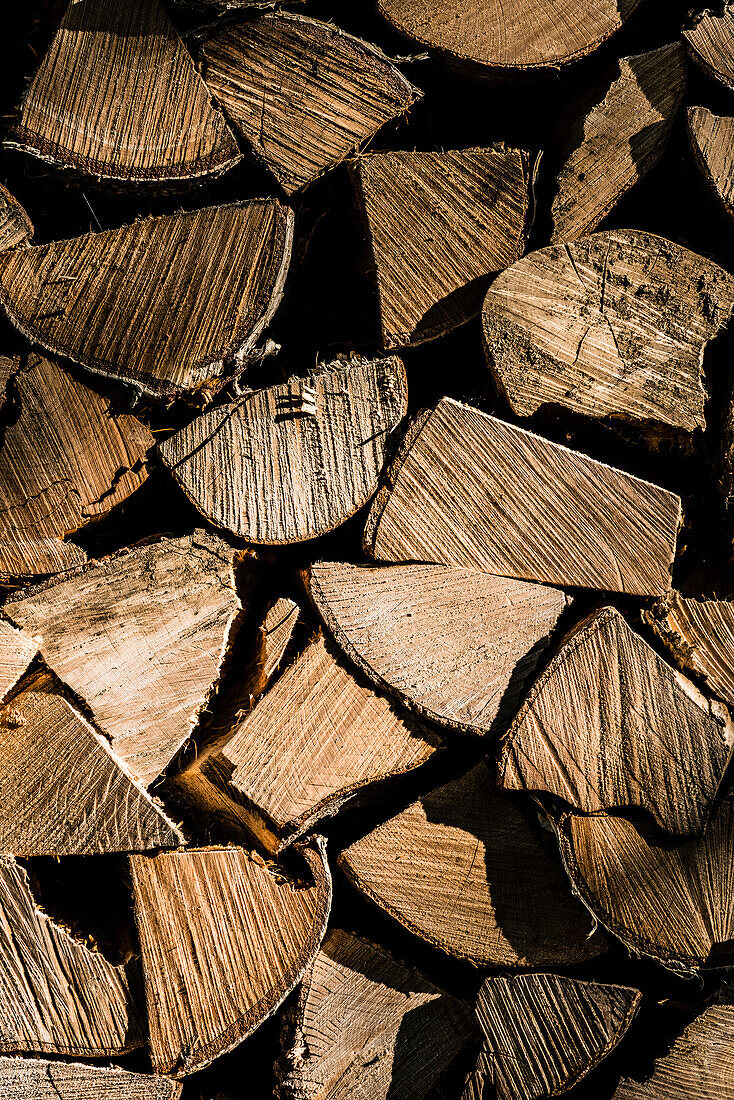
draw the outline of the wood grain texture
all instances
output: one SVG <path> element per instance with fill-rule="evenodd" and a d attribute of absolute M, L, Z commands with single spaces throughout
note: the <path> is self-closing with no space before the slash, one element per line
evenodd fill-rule
<path fill-rule="evenodd" d="M 272 601 L 268 607 L 261 628 L 261 650 L 259 658 L 263 687 L 267 685 L 279 670 L 300 617 L 300 609 L 294 601 L 282 597 Z"/>
<path fill-rule="evenodd" d="M 42 636 L 41 653 L 48 664 L 89 706 L 100 729 L 110 738 L 114 751 L 141 782 L 148 785 L 170 761 L 190 733 L 201 711 L 206 707 L 216 685 L 240 605 L 233 583 L 237 553 L 216 537 L 200 530 L 191 535 L 147 543 L 92 565 L 58 581 L 42 585 L 5 604 L 4 613 L 34 636 Z"/>
<path fill-rule="evenodd" d="M 33 236 L 34 228 L 29 217 L 19 202 L 4 186 L 0 183 L 0 252 L 29 242 Z"/>
<path fill-rule="evenodd" d="M 710 76 L 717 80 L 730 90 L 734 90 L 734 4 L 724 2 L 715 9 L 706 9 L 695 16 L 692 26 L 684 29 L 683 33 L 692 59 Z"/>
<path fill-rule="evenodd" d="M 256 158 L 272 172 L 289 195 L 345 159 L 390 120 L 404 114 L 422 95 L 375 46 L 347 34 L 336 26 L 288 12 L 279 11 L 260 13 L 215 33 L 203 48 L 203 76 L 235 127 L 246 138 Z"/>
<path fill-rule="evenodd" d="M 423 1100 L 463 1048 L 475 1038 L 476 1026 L 469 1006 L 433 986 L 420 973 L 401 964 L 375 944 L 338 929 L 331 930 L 304 979 L 284 1030 L 285 1050 L 279 1064 L 279 1100 L 391 1100 Z"/>
<path fill-rule="evenodd" d="M 438 338 L 479 314 L 490 275 L 508 266 L 523 255 L 529 196 L 529 157 L 524 151 L 502 145 L 445 152 L 385 152 L 359 157 L 354 168 L 358 197 L 365 216 L 379 301 L 382 345 L 389 349 Z"/>
<path fill-rule="evenodd" d="M 0 579 L 59 572 L 86 561 L 84 550 L 64 538 L 104 515 L 139 488 L 149 475 L 145 457 L 155 441 L 147 428 L 131 415 L 113 413 L 110 400 L 84 385 L 50 361 L 32 353 L 25 367 L 13 374 L 13 385 L 20 405 L 18 416 L 5 426 L 0 447 Z"/>
<path fill-rule="evenodd" d="M 544 405 L 559 405 L 590 417 L 609 416 L 689 433 L 705 427 L 706 392 L 703 383 L 703 356 L 707 344 L 726 325 L 734 307 L 734 278 L 709 260 L 658 236 L 634 230 L 614 230 L 533 252 L 498 277 L 487 294 L 483 311 L 484 347 L 494 379 L 515 413 L 527 417 Z"/>
<path fill-rule="evenodd" d="M 119 1055 L 142 1045 L 137 987 L 137 971 L 134 965 L 114 966 L 100 952 L 93 952 L 56 924 L 39 908 L 32 893 L 26 871 L 10 856 L 0 856 L 0 1003 L 4 1004 L 0 1029 L 0 1050 L 4 1053 L 29 1052 L 70 1055 L 77 1057 L 102 1057 Z"/>
<path fill-rule="evenodd" d="M 332 815 L 372 785 L 414 769 L 427 761 L 441 744 L 438 736 L 401 717 L 390 701 L 355 679 L 333 644 L 317 636 L 256 705 L 235 724 L 224 744 L 215 744 L 201 752 L 174 782 L 187 801 L 198 802 L 209 818 L 222 817 L 230 829 L 245 826 L 267 849 L 277 852 L 316 824 L 321 818 Z"/>
<path fill-rule="evenodd" d="M 586 587 L 637 594 L 663 594 L 669 591 L 681 506 L 678 496 L 446 397 L 437 406 L 418 417 L 409 429 L 370 510 L 364 534 L 364 550 L 377 560 L 434 562 L 558 585 Z"/>
<path fill-rule="evenodd" d="M 323 939 L 331 903 L 331 883 L 322 841 L 301 849 L 301 881 L 285 878 L 242 849 L 234 847 L 184 850 L 152 856 L 130 856 L 137 923 L 140 937 L 149 1017 L 151 1055 L 154 1071 L 178 1077 L 193 1073 L 241 1042 L 280 1005 L 313 960 Z"/>
<path fill-rule="evenodd" d="M 0 1088 L 4 1100 L 178 1100 L 181 1094 L 181 1085 L 171 1080 L 146 1074 L 129 1072 L 118 1067 L 98 1067 L 84 1064 L 22 1058 L 0 1057 Z"/>
<path fill-rule="evenodd" d="M 37 654 L 39 649 L 38 642 L 22 631 L 0 619 L 0 700 L 4 700 L 9 691 L 14 687 L 25 672 Z"/>
<path fill-rule="evenodd" d="M 569 636 L 554 659 L 535 682 L 505 737 L 499 768 L 501 786 L 510 789 L 551 792 L 584 813 L 634 807 L 646 810 L 663 829 L 678 835 L 697 835 L 703 830 L 734 749 L 734 723 L 722 704 L 705 698 L 695 686 L 667 664 L 640 636 L 631 630 L 616 609 L 608 607 L 591 614 Z"/>
<path fill-rule="evenodd" d="M 621 197 L 654 167 L 665 149 L 674 121 L 682 102 L 686 85 L 685 53 L 680 42 L 638 55 L 620 58 L 618 74 L 602 98 L 586 115 L 578 144 L 568 153 L 558 172 L 552 204 L 552 240 L 559 242 L 574 240 L 595 228 Z"/>
<path fill-rule="evenodd" d="M 702 837 L 677 846 L 648 843 L 633 824 L 618 816 L 564 815 L 558 828 L 564 862 L 577 891 L 594 915 L 626 945 L 675 969 L 698 969 L 705 966 L 731 965 L 734 949 L 734 805 L 723 802 L 713 815 Z"/>
<path fill-rule="evenodd" d="M 217 525 L 253 543 L 277 545 L 313 539 L 335 528 L 361 508 L 375 492 L 391 433 L 407 413 L 407 379 L 400 359 L 336 361 L 319 373 L 290 379 L 285 384 L 257 390 L 232 403 L 214 408 L 159 444 L 159 452 L 197 508 Z"/>
<path fill-rule="evenodd" d="M 96 182 L 179 183 L 224 171 L 242 159 L 237 144 L 221 113 L 214 107 L 206 87 L 159 0 L 74 0 L 68 7 L 50 47 L 22 101 L 18 119 L 5 143 L 62 169 L 72 169 L 93 177 Z"/>
<path fill-rule="evenodd" d="M 728 601 L 687 599 L 674 591 L 669 597 L 658 602 L 651 613 L 644 613 L 644 618 L 656 631 L 678 663 L 704 679 L 710 690 L 729 705 L 734 705 L 734 604 Z"/>
<path fill-rule="evenodd" d="M 688 108 L 688 134 L 694 157 L 705 181 L 719 200 L 722 207 L 729 216 L 734 218 L 734 117 L 715 115 L 705 107 L 697 106 Z"/>
<path fill-rule="evenodd" d="M 572 897 L 549 838 L 527 820 L 515 795 L 493 789 L 488 768 L 482 763 L 463 777 L 440 787 L 344 849 L 337 863 L 362 894 L 411 932 L 451 956 L 470 960 L 480 967 L 568 966 L 597 957 L 606 947 L 605 937 L 594 934 L 581 905 Z"/>
<path fill-rule="evenodd" d="M 438 565 L 413 564 L 375 567 L 335 562 L 319 562 L 303 573 L 303 581 L 323 621 L 348 658 L 376 683 L 428 720 L 466 733 L 485 734 L 501 730 L 517 708 L 525 682 L 531 677 L 562 612 L 571 604 L 570 598 L 556 589 L 475 571 Z"/>
<path fill-rule="evenodd" d="M 155 397 L 170 400 L 186 392 L 214 390 L 234 371 L 241 370 L 280 301 L 290 258 L 293 229 L 293 213 L 274 199 L 262 199 L 150 218 L 118 228 L 67 240 L 0 253 L 0 302 L 13 323 L 32 341 L 91 370 L 127 382 Z"/>

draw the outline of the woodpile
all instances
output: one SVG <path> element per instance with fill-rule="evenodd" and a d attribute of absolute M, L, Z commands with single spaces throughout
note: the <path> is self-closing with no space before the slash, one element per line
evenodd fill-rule
<path fill-rule="evenodd" d="M 0 148 L 0 1100 L 551 1100 L 734 1100 L 734 88 L 734 3 L 676 0 L 35 0 L 6 34 Z"/>

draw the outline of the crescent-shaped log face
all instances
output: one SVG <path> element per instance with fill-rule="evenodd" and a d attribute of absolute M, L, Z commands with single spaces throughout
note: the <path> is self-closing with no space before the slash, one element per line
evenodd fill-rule
<path fill-rule="evenodd" d="M 734 90 L 734 7 L 728 2 L 709 7 L 697 15 L 691 25 L 682 31 L 692 59 L 709 75 L 731 90 Z"/>
<path fill-rule="evenodd" d="M 717 115 L 701 105 L 688 109 L 688 133 L 695 159 L 704 179 L 719 200 L 722 207 L 730 217 L 734 218 L 734 117 Z"/>

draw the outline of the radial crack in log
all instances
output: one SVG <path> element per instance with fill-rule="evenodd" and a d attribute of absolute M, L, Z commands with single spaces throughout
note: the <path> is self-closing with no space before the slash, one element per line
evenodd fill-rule
<path fill-rule="evenodd" d="M 688 133 L 695 160 L 706 182 L 716 195 L 725 211 L 730 217 L 734 218 L 734 118 L 715 115 L 705 107 L 699 106 L 688 108 Z"/>
<path fill-rule="evenodd" d="M 343 32 L 340 28 L 292 13 L 276 11 L 259 15 L 227 27 L 215 34 L 203 48 L 205 80 L 235 126 L 245 136 L 257 159 L 269 169 L 289 195 L 345 159 L 390 120 L 404 114 L 422 95 L 376 47 Z"/>
<path fill-rule="evenodd" d="M 253 392 L 229 405 L 213 408 L 161 443 L 159 452 L 200 512 L 219 526 L 251 542 L 276 545 L 303 541 L 320 536 L 340 525 L 366 503 L 375 492 L 391 433 L 407 413 L 407 379 L 400 359 L 336 361 L 321 372 Z"/>
<path fill-rule="evenodd" d="M 0 619 L 0 701 L 4 700 L 12 688 L 16 685 L 38 653 L 39 646 L 36 640 L 31 638 L 23 631 Z"/>
<path fill-rule="evenodd" d="M 652 612 L 644 612 L 643 617 L 664 642 L 677 662 L 704 679 L 710 690 L 728 704 L 734 705 L 734 604 L 728 601 L 687 599 L 674 591 L 669 597 L 657 603 Z"/>
<path fill-rule="evenodd" d="M 668 593 L 681 513 L 681 500 L 674 494 L 446 397 L 435 407 L 418 416 L 409 429 L 370 510 L 364 534 L 364 550 L 378 560 L 435 562 L 558 585 L 588 587 L 641 595 Z"/>
<path fill-rule="evenodd" d="M 46 583 L 5 604 L 4 613 L 34 636 L 41 636 L 41 653 L 52 670 L 84 700 L 102 731 L 110 737 L 115 754 L 122 759 L 133 774 L 147 785 L 162 771 L 188 737 L 201 712 L 206 708 L 217 684 L 240 606 L 232 573 L 240 556 L 215 536 L 199 531 L 181 538 L 163 538 L 113 556 L 56 581 Z"/>
<path fill-rule="evenodd" d="M 4 186 L 0 183 L 0 251 L 4 251 L 30 242 L 34 232 L 34 228 L 29 217 L 19 202 Z"/>
<path fill-rule="evenodd" d="M 137 855 L 130 858 L 149 1013 L 151 1057 L 155 1071 L 179 1077 L 194 1072 L 237 1045 L 277 1009 L 315 957 L 324 936 L 331 903 L 331 881 L 321 840 L 300 850 L 301 881 L 284 877 L 239 847 L 191 849 L 151 856 Z M 182 997 L 187 1011 L 181 1012 Z"/>
<path fill-rule="evenodd" d="M 730 90 L 734 90 L 734 3 L 719 5 L 718 10 L 705 10 L 695 17 L 693 25 L 683 31 L 691 57 L 706 73 L 717 80 Z"/>
<path fill-rule="evenodd" d="M 734 307 L 734 278 L 713 262 L 663 238 L 635 230 L 614 230 L 533 252 L 498 277 L 486 296 L 483 313 L 484 347 L 494 380 L 516 414 L 527 417 L 544 405 L 559 405 L 590 417 L 618 417 L 652 427 L 688 433 L 705 427 L 703 361 L 706 346 L 729 321 Z"/>
<path fill-rule="evenodd" d="M 181 1085 L 169 1079 L 124 1070 L 118 1067 L 98 1067 L 77 1063 L 59 1062 L 26 1058 L 12 1058 L 0 1057 L 0 1089 L 4 1100 L 180 1100 Z"/>
<path fill-rule="evenodd" d="M 508 266 L 522 256 L 528 203 L 529 164 L 526 152 L 497 144 L 490 147 L 444 152 L 385 152 L 361 157 L 356 163 L 354 175 L 367 226 L 379 299 L 382 345 L 388 349 L 418 343 L 439 337 L 478 315 L 490 275 Z"/>
<path fill-rule="evenodd" d="M 347 656 L 377 684 L 428 719 L 453 729 L 478 734 L 492 733 L 515 712 L 526 680 L 532 675 L 562 612 L 572 603 L 569 597 L 553 588 L 466 569 L 417 564 L 374 567 L 322 561 L 303 573 L 303 580 L 319 614 Z"/>
<path fill-rule="evenodd" d="M 415 935 L 455 958 L 467 959 L 481 967 L 570 966 L 596 957 L 607 948 L 604 935 L 590 935 L 589 917 L 571 894 L 549 838 L 528 823 L 514 795 L 494 790 L 488 768 L 482 763 L 464 776 L 430 793 L 353 844 L 339 856 L 339 865 L 361 893 Z"/>
<path fill-rule="evenodd" d="M 31 340 L 96 372 L 127 382 L 157 398 L 171 400 L 190 391 L 214 392 L 230 374 L 242 369 L 280 301 L 290 258 L 293 230 L 293 212 L 270 198 L 145 219 L 119 228 L 67 240 L 0 253 L 0 301 L 13 324 Z"/>
<path fill-rule="evenodd" d="M 4 143 L 62 169 L 71 169 L 92 177 L 96 182 L 178 184 L 225 171 L 241 159 L 237 144 L 221 113 L 212 104 L 210 95 L 159 0 L 76 0 L 70 3 L 50 47 L 21 104 L 19 118 Z"/>
<path fill-rule="evenodd" d="M 285 1034 L 287 1045 L 278 1067 L 280 1100 L 380 1100 L 423 1100 L 459 1053 L 476 1037 L 476 1025 L 467 1005 L 430 984 L 419 972 L 404 966 L 374 944 L 336 928 L 330 932 L 305 977 L 296 1003 L 290 1011 Z"/>

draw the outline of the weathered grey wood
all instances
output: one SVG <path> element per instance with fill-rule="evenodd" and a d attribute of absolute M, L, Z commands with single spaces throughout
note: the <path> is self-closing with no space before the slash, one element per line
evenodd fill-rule
<path fill-rule="evenodd" d="M 683 35 L 687 43 L 691 57 L 707 74 L 717 80 L 730 90 L 734 90 L 734 3 L 722 3 L 695 14 L 692 25 L 683 30 Z"/>
<path fill-rule="evenodd" d="M 169 1079 L 124 1070 L 118 1067 L 98 1067 L 76 1062 L 63 1062 L 21 1058 L 0 1058 L 0 1088 L 4 1100 L 178 1100 L 181 1094 L 181 1085 Z"/>
<path fill-rule="evenodd" d="M 651 612 L 643 612 L 644 617 L 667 646 L 677 663 L 704 679 L 710 690 L 729 705 L 734 705 L 734 603 L 723 600 L 703 600 L 687 599 L 674 591 L 670 596 L 658 602 Z"/>
<path fill-rule="evenodd" d="M 705 181 L 719 200 L 722 207 L 729 216 L 734 218 L 734 118 L 716 115 L 703 106 L 688 108 L 688 134 L 695 161 Z"/>
<path fill-rule="evenodd" d="M 18 201 L 4 186 L 0 183 L 0 251 L 26 244 L 32 239 L 34 228 L 26 212 Z"/>

